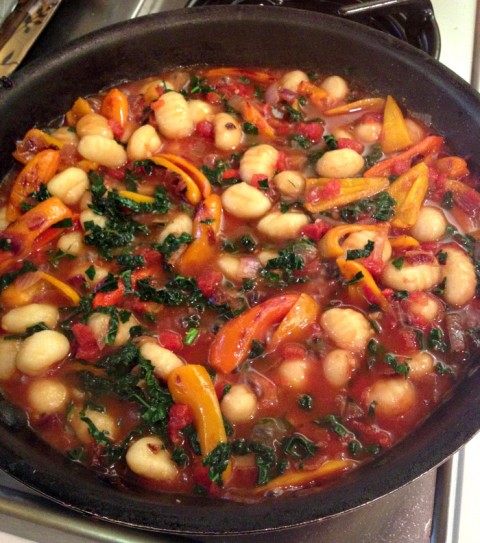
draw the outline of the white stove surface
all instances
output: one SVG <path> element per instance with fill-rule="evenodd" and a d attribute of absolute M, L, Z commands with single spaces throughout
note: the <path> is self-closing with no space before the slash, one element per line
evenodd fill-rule
<path fill-rule="evenodd" d="M 467 81 L 473 83 L 479 90 L 480 78 L 480 0 L 431 0 L 440 29 L 441 41 L 441 50 L 440 61 Z M 480 524 L 478 510 L 480 499 L 480 434 L 478 434 L 453 457 L 453 483 L 450 498 L 448 532 L 444 543 L 475 543 L 479 541 Z M 139 2 L 135 16 L 151 12 L 153 5 L 157 11 L 181 7 L 185 3 L 178 0 L 145 0 Z M 0 531 L 0 543 L 35 543 L 35 539 L 26 539 Z M 54 543 L 67 543 L 71 540 L 66 532 L 64 540 L 57 539 Z"/>

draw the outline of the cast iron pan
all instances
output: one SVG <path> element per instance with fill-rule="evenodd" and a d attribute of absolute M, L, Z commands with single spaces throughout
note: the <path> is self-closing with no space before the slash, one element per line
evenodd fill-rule
<path fill-rule="evenodd" d="M 272 66 L 322 70 L 329 74 L 344 75 L 382 93 L 405 99 L 411 110 L 429 114 L 438 133 L 446 135 L 453 151 L 472 158 L 471 165 L 480 160 L 480 100 L 478 94 L 451 72 L 426 55 L 390 37 L 348 21 L 304 11 L 246 6 L 223 6 L 171 12 L 123 23 L 81 39 L 51 58 L 36 62 L 14 76 L 14 88 L 0 91 L 0 174 L 4 174 L 12 163 L 13 142 L 35 123 L 43 125 L 68 110 L 76 97 L 89 94 L 124 80 L 136 80 L 166 68 L 199 64 L 242 66 Z M 479 357 L 473 357 L 470 374 L 457 385 L 455 393 L 419 429 L 382 457 L 326 488 L 283 497 L 252 506 L 118 489 L 102 481 L 78 465 L 73 465 L 36 440 L 22 416 L 4 402 L 0 407 L 0 468 L 61 504 L 104 520 L 154 530 L 195 536 L 244 534 L 305 525 L 347 511 L 385 495 L 413 480 L 443 461 L 470 439 L 480 426 L 480 386 Z"/>

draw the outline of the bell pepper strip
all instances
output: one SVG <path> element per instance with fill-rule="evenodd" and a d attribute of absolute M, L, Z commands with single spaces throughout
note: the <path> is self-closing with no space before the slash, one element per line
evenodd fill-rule
<path fill-rule="evenodd" d="M 256 107 L 248 100 L 243 100 L 241 104 L 241 114 L 244 120 L 249 123 L 253 125 L 258 129 L 259 133 L 269 138 L 275 138 L 275 131 L 273 127 L 269 124 L 267 120 L 257 107 Z"/>
<path fill-rule="evenodd" d="M 184 404 L 190 407 L 193 417 L 203 459 L 220 444 L 228 442 L 219 403 L 211 377 L 204 366 L 192 364 L 188 364 L 175 369 L 169 374 L 167 382 L 168 388 L 176 404 Z M 230 460 L 222 476 L 223 483 L 227 482 L 233 472 Z"/>
<path fill-rule="evenodd" d="M 21 276 L 20 279 L 15 281 L 6 287 L 0 294 L 0 301 L 3 307 L 9 309 L 26 305 L 32 302 L 35 297 L 41 292 L 42 286 L 41 282 L 39 281 L 38 272 L 30 272 Z"/>
<path fill-rule="evenodd" d="M 350 234 L 362 231 L 370 231 L 380 233 L 388 233 L 389 228 L 389 224 L 368 225 L 358 224 L 345 224 L 334 227 L 328 230 L 319 242 L 319 248 L 324 258 L 336 258 L 342 256 L 345 251 L 341 246 L 341 240 L 346 236 Z"/>
<path fill-rule="evenodd" d="M 355 278 L 359 279 L 353 284 L 348 286 L 349 293 L 352 298 L 359 301 L 359 297 L 367 300 L 369 304 L 377 304 L 383 311 L 389 307 L 389 303 L 376 283 L 369 271 L 361 264 L 355 260 L 346 260 L 343 258 L 338 258 L 336 262 L 339 268 L 341 274 L 345 281 L 350 281 Z"/>
<path fill-rule="evenodd" d="M 39 278 L 44 280 L 52 285 L 61 292 L 68 298 L 69 298 L 74 305 L 78 305 L 80 301 L 80 297 L 74 289 L 67 284 L 53 276 L 47 273 L 41 271 L 38 272 Z"/>
<path fill-rule="evenodd" d="M 291 342 L 299 342 L 303 340 L 309 332 L 309 327 L 316 322 L 320 311 L 320 306 L 312 297 L 305 293 L 302 293 L 294 305 L 282 320 L 269 341 L 268 346 L 268 350 L 274 350 L 282 343 L 286 341 Z"/>
<path fill-rule="evenodd" d="M 336 476 L 353 468 L 360 463 L 349 459 L 334 459 L 328 460 L 318 468 L 311 470 L 289 471 L 271 480 L 266 484 L 257 488 L 255 491 L 256 494 L 262 494 L 268 491 L 272 491 L 282 489 L 293 489 L 299 487 L 303 487 L 309 483 L 313 485 L 316 481 Z"/>
<path fill-rule="evenodd" d="M 383 160 L 379 162 L 366 171 L 363 175 L 368 178 L 382 176 L 388 176 L 392 175 L 395 166 L 402 162 L 408 162 L 410 163 L 413 158 L 419 155 L 426 157 L 438 154 L 445 140 L 440 136 L 428 136 L 408 149 L 392 157 Z"/>
<path fill-rule="evenodd" d="M 335 207 L 343 206 L 356 201 L 373 196 L 378 193 L 383 191 L 390 185 L 387 177 L 375 177 L 370 179 L 360 178 L 346 178 L 333 180 L 328 178 L 310 178 L 306 179 L 306 183 L 305 196 L 306 200 L 304 207 L 312 213 L 317 213 L 329 210 Z M 338 190 L 331 196 L 327 186 L 332 181 L 338 182 Z M 326 186 L 328 190 L 324 190 Z"/>
<path fill-rule="evenodd" d="M 38 236 L 35 240 L 32 247 L 32 251 L 34 252 L 39 250 L 60 236 L 64 232 L 65 228 L 60 228 L 55 226 L 50 228 Z M 70 231 L 75 231 L 79 229 L 79 214 L 72 214 L 71 218 L 72 220 L 72 227 L 68 227 Z"/>
<path fill-rule="evenodd" d="M 263 83 L 268 84 L 274 82 L 274 76 L 265 72 L 255 70 L 251 70 L 239 68 L 234 68 L 227 67 L 223 68 L 214 68 L 209 70 L 205 72 L 205 77 L 219 77 L 228 76 L 241 77 L 245 77 L 249 79 L 258 83 Z"/>
<path fill-rule="evenodd" d="M 7 269 L 12 265 L 27 255 L 31 250 L 36 239 L 53 225 L 62 220 L 67 218 L 72 217 L 72 211 L 57 197 L 52 197 L 40 203 L 13 222 L 1 233 L 1 237 L 10 240 L 14 249 L 4 252 L 0 265 L 0 273 Z"/>
<path fill-rule="evenodd" d="M 404 249 L 418 247 L 420 246 L 420 243 L 414 238 L 410 236 L 406 235 L 401 235 L 393 238 L 389 238 L 389 242 L 393 250 L 394 249 Z"/>
<path fill-rule="evenodd" d="M 41 130 L 33 128 L 29 130 L 25 135 L 20 145 L 21 146 L 27 142 L 33 142 L 39 149 L 44 150 L 48 148 L 55 149 L 61 149 L 65 144 L 63 141 Z M 26 164 L 30 156 L 33 158 L 32 154 L 36 154 L 35 152 L 31 153 L 23 153 L 18 150 L 18 143 L 17 146 L 17 150 L 12 153 L 14 158 L 21 163 Z"/>
<path fill-rule="evenodd" d="M 412 145 L 413 143 L 409 134 L 406 122 L 402 112 L 396 101 L 389 95 L 386 100 L 383 116 L 383 124 L 381 136 L 381 147 L 383 152 L 389 154 L 395 152 L 401 151 Z"/>
<path fill-rule="evenodd" d="M 197 275 L 203 272 L 207 263 L 213 260 L 217 249 L 217 235 L 220 229 L 222 216 L 222 206 L 220 197 L 216 194 L 212 194 L 202 202 L 199 207 L 193 221 L 193 235 L 195 239 L 190 243 L 180 258 L 176 266 L 181 274 L 188 276 Z"/>
<path fill-rule="evenodd" d="M 120 190 L 118 193 L 120 196 L 131 200 L 137 203 L 148 203 L 152 204 L 156 201 L 153 197 L 146 195 L 140 194 L 135 192 L 124 190 Z"/>
<path fill-rule="evenodd" d="M 321 107 L 328 96 L 328 94 L 326 90 L 307 81 L 301 81 L 297 88 L 297 94 L 308 97 L 311 103 L 317 107 Z"/>
<path fill-rule="evenodd" d="M 119 280 L 117 288 L 115 290 L 107 292 L 100 292 L 96 293 L 93 299 L 92 303 L 92 307 L 95 309 L 99 307 L 106 306 L 116 306 L 122 301 L 125 289 L 123 281 Z"/>
<path fill-rule="evenodd" d="M 416 222 L 428 189 L 428 168 L 423 161 L 406 172 L 393 182 L 387 190 L 391 197 L 395 199 L 397 203 L 391 225 L 400 228 L 411 228 Z"/>
<path fill-rule="evenodd" d="M 446 175 L 448 179 L 458 179 L 470 174 L 466 160 L 460 157 L 456 156 L 447 156 L 437 159 L 434 163 L 434 167 L 441 173 Z"/>
<path fill-rule="evenodd" d="M 117 88 L 113 88 L 107 93 L 102 102 L 100 109 L 100 114 L 104 116 L 111 121 L 117 122 L 122 129 L 123 129 L 128 119 L 129 107 L 127 96 Z"/>
<path fill-rule="evenodd" d="M 13 185 L 7 206 L 7 220 L 13 221 L 21 215 L 21 203 L 25 201 L 28 196 L 39 189 L 42 183 L 45 184 L 54 176 L 58 168 L 60 160 L 60 154 L 58 150 L 48 149 L 41 151 L 30 160 L 27 163 L 18 175 Z"/>
<path fill-rule="evenodd" d="M 251 348 L 253 340 L 264 340 L 269 329 L 283 319 L 294 306 L 299 299 L 299 294 L 286 294 L 269 299 L 259 304 L 226 323 L 219 331 L 211 345 L 209 356 L 209 364 L 216 370 L 225 374 L 231 372 L 246 359 Z"/>
<path fill-rule="evenodd" d="M 88 101 L 83 98 L 79 97 L 74 103 L 71 109 L 67 112 L 66 117 L 67 122 L 69 126 L 76 126 L 79 119 L 88 114 L 94 112 Z"/>
<path fill-rule="evenodd" d="M 150 160 L 156 164 L 165 168 L 179 175 L 186 187 L 186 198 L 191 204 L 196 205 L 202 200 L 202 194 L 200 189 L 195 181 L 186 171 L 179 167 L 171 161 L 159 155 L 152 157 Z"/>
<path fill-rule="evenodd" d="M 89 160 L 84 159 L 77 162 L 76 162 L 75 166 L 81 169 L 87 173 L 91 170 L 95 170 L 94 171 L 98 170 L 99 166 L 98 162 L 94 162 Z"/>
<path fill-rule="evenodd" d="M 182 169 L 193 178 L 198 187 L 199 188 L 203 198 L 207 198 L 212 192 L 211 185 L 208 179 L 201 170 L 200 170 L 189 161 L 180 156 L 168 153 L 161 153 L 155 156 L 165 159 Z"/>
<path fill-rule="evenodd" d="M 380 112 L 384 109 L 385 103 L 385 99 L 381 98 L 366 98 L 329 109 L 323 112 L 326 116 L 335 116 L 355 113 L 364 112 Z"/>

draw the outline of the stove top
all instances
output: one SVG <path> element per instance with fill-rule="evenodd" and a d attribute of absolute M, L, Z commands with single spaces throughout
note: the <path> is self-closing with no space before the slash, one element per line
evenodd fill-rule
<path fill-rule="evenodd" d="M 440 54 L 440 35 L 431 2 L 427 0 L 375 0 L 366 2 L 358 0 L 191 0 L 187 2 L 186 7 L 221 5 L 262 5 L 268 7 L 285 7 L 316 11 L 353 20 L 392 35 L 398 39 L 409 43 L 438 59 Z"/>

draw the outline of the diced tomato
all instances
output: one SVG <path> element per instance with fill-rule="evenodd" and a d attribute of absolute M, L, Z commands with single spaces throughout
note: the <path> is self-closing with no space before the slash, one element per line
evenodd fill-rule
<path fill-rule="evenodd" d="M 338 138 L 337 141 L 338 149 L 351 149 L 355 151 L 360 154 L 362 154 L 364 150 L 364 146 L 362 143 L 350 138 Z"/>
<path fill-rule="evenodd" d="M 264 174 L 254 174 L 252 177 L 250 182 L 251 186 L 256 187 L 254 188 L 259 188 L 259 186 L 260 182 L 265 181 L 269 180 L 268 179 Z"/>
<path fill-rule="evenodd" d="M 280 171 L 284 171 L 288 169 L 287 161 L 287 157 L 284 151 L 279 151 L 278 157 L 277 159 L 276 170 L 280 172 Z"/>
<path fill-rule="evenodd" d="M 295 127 L 295 132 L 306 138 L 310 141 L 314 143 L 320 142 L 324 132 L 324 127 L 321 123 L 317 122 L 311 122 L 307 123 L 301 122 L 303 123 L 297 123 Z"/>
<path fill-rule="evenodd" d="M 327 231 L 331 229 L 333 225 L 320 220 L 318 220 L 314 223 L 309 224 L 304 226 L 300 232 L 301 235 L 307 237 L 313 241 L 317 241 L 321 239 Z"/>
<path fill-rule="evenodd" d="M 116 168 L 118 169 L 112 168 L 106 168 L 106 174 L 110 177 L 119 180 L 123 180 L 125 176 L 125 168 Z"/>
<path fill-rule="evenodd" d="M 218 287 L 223 279 L 223 274 L 219 271 L 209 271 L 201 274 L 197 279 L 197 283 L 198 287 L 202 294 L 208 298 L 212 297 L 215 293 Z"/>
<path fill-rule="evenodd" d="M 122 301 L 125 289 L 125 287 L 122 281 L 119 281 L 117 289 L 107 292 L 99 292 L 94 296 L 92 304 L 93 308 L 104 306 L 108 306 L 117 305 Z"/>
<path fill-rule="evenodd" d="M 180 431 L 187 426 L 193 423 L 193 415 L 191 409 L 188 405 L 184 404 L 173 404 L 169 410 L 168 432 L 170 437 L 174 443 L 178 443 L 182 441 L 182 438 L 179 434 Z"/>
<path fill-rule="evenodd" d="M 213 105 L 217 105 L 222 103 L 222 99 L 219 93 L 211 91 L 207 93 L 205 97 L 207 102 Z"/>
<path fill-rule="evenodd" d="M 396 175 L 397 176 L 401 175 L 405 173 L 410 169 L 411 165 L 411 160 L 407 158 L 403 159 L 398 158 L 393 164 L 392 167 L 392 175 Z"/>
<path fill-rule="evenodd" d="M 287 343 L 281 346 L 281 350 L 282 358 L 287 359 L 301 359 L 305 358 L 306 352 L 305 348 L 301 345 L 296 343 Z"/>
<path fill-rule="evenodd" d="M 339 195 L 341 190 L 341 184 L 339 179 L 331 179 L 322 187 L 313 187 L 308 194 L 306 198 L 308 202 L 316 202 L 333 198 Z"/>
<path fill-rule="evenodd" d="M 240 176 L 239 170 L 237 169 L 230 169 L 223 172 L 222 177 L 222 179 L 226 180 L 230 179 L 239 178 Z"/>
<path fill-rule="evenodd" d="M 110 119 L 109 118 L 108 123 L 113 132 L 114 136 L 117 140 L 121 138 L 123 134 L 123 128 L 119 122 L 115 120 Z"/>
<path fill-rule="evenodd" d="M 170 330 L 165 330 L 160 332 L 158 339 L 161 346 L 167 349 L 175 352 L 180 350 L 183 344 L 180 334 Z"/>
<path fill-rule="evenodd" d="M 100 352 L 96 339 L 91 329 L 86 325 L 81 323 L 77 323 L 72 326 L 71 330 L 78 344 L 76 352 L 76 357 L 83 360 L 91 361 L 97 358 Z"/>
<path fill-rule="evenodd" d="M 225 391 L 225 387 L 229 385 L 228 384 L 227 382 L 222 380 L 216 383 L 215 384 L 215 390 L 218 400 L 220 400 L 223 398 Z"/>
<path fill-rule="evenodd" d="M 208 121 L 204 120 L 206 121 L 200 121 L 196 126 L 196 130 L 197 134 L 205 138 L 209 139 L 213 139 L 214 135 L 214 127 L 212 123 Z"/>
<path fill-rule="evenodd" d="M 201 462 L 195 464 L 193 471 L 193 478 L 196 484 L 200 485 L 209 490 L 212 483 L 208 475 L 209 467 L 207 466 L 203 466 Z"/>

